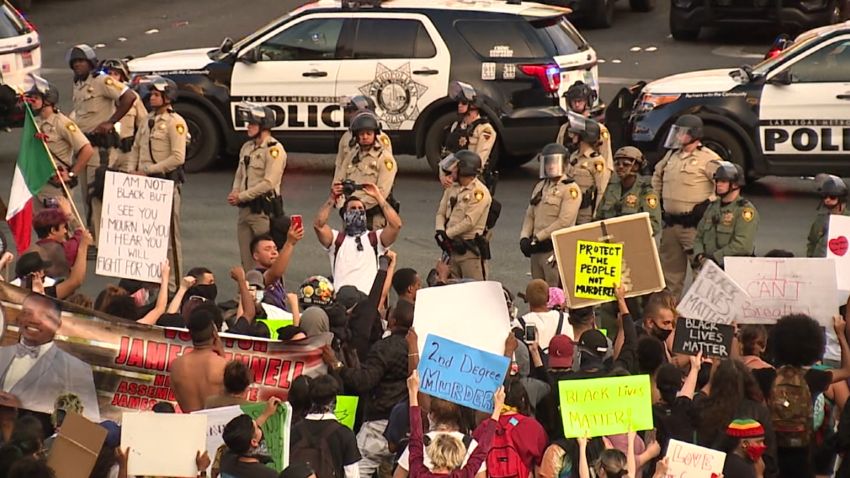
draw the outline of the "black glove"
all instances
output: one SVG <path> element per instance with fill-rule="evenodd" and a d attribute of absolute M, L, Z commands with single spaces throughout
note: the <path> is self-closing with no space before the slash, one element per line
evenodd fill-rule
<path fill-rule="evenodd" d="M 707 258 L 707 257 L 704 253 L 700 253 L 693 257 L 691 264 L 692 268 L 692 269 L 696 270 L 701 268 L 702 265 Z"/>
<path fill-rule="evenodd" d="M 525 257 L 530 257 L 532 250 L 531 238 L 520 238 L 520 249 Z"/>
<path fill-rule="evenodd" d="M 451 253 L 451 241 L 444 230 L 438 230 L 435 234 L 435 240 L 438 245 L 443 251 Z"/>

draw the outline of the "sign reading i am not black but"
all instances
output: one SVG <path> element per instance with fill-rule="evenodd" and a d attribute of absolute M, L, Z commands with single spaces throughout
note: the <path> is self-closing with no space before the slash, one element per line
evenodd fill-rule
<path fill-rule="evenodd" d="M 733 326 L 709 321 L 679 317 L 677 321 L 674 338 L 673 353 L 681 353 L 689 355 L 697 355 L 700 351 L 706 356 L 725 358 L 730 356 L 734 330 Z"/>

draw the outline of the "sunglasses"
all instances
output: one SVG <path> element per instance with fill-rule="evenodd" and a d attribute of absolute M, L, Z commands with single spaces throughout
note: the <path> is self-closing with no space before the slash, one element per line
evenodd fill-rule
<path fill-rule="evenodd" d="M 357 249 L 357 251 L 363 251 L 364 249 L 362 242 L 361 236 L 355 236 L 355 241 Z"/>
<path fill-rule="evenodd" d="M 632 159 L 614 159 L 614 164 L 617 165 L 631 166 L 635 164 L 635 161 Z"/>

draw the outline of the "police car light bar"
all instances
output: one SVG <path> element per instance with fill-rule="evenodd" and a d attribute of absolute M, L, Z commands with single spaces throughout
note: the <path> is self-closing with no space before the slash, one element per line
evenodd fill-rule
<path fill-rule="evenodd" d="M 343 10 L 357 10 L 363 8 L 380 8 L 381 6 L 382 0 L 342 0 L 341 6 Z"/>

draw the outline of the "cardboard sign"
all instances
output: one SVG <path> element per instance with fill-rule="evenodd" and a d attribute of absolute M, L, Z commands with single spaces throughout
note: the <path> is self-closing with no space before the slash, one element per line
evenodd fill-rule
<path fill-rule="evenodd" d="M 205 414 L 162 414 L 148 412 L 144 413 L 123 413 L 121 436 L 121 447 L 130 449 L 128 464 L 128 475 L 165 476 L 196 476 L 198 472 L 196 462 L 197 452 L 206 450 L 207 418 Z"/>
<path fill-rule="evenodd" d="M 88 478 L 94 466 L 102 446 L 107 436 L 107 430 L 99 425 L 88 420 L 80 415 L 73 413 L 68 413 L 65 417 L 48 456 L 48 464 L 55 472 L 57 478 Z"/>
<path fill-rule="evenodd" d="M 724 324 L 731 324 L 734 320 L 740 323 L 743 316 L 743 308 L 749 297 L 747 293 L 713 261 L 706 261 L 698 275 L 677 306 L 679 316 Z"/>
<path fill-rule="evenodd" d="M 818 258 L 774 258 L 728 257 L 724 260 L 726 273 L 746 291 L 749 297 L 742 309 L 741 324 L 773 324 L 782 316 L 794 313 L 803 313 L 812 317 L 828 329 L 832 329 L 832 316 L 838 312 L 838 299 L 836 293 L 836 270 L 832 259 Z"/>
<path fill-rule="evenodd" d="M 334 413 L 340 423 L 353 430 L 355 422 L 357 409 L 359 400 L 358 396 L 341 396 L 337 396 L 336 405 Z"/>
<path fill-rule="evenodd" d="M 426 345 L 421 355 L 418 369 L 420 378 L 420 388 L 422 392 L 464 406 L 488 413 L 493 411 L 493 395 L 497 388 L 502 385 L 510 362 L 507 357 L 486 352 L 431 334 L 426 337 Z"/>
<path fill-rule="evenodd" d="M 732 342 L 734 337 L 734 326 L 707 321 L 680 317 L 677 320 L 672 351 L 689 355 L 697 355 L 701 350 L 704 356 L 725 358 L 730 355 Z"/>
<path fill-rule="evenodd" d="M 562 419 L 566 438 L 603 436 L 652 429 L 653 423 L 651 404 L 651 389 L 649 375 L 630 376 L 559 381 L 559 394 Z"/>
<path fill-rule="evenodd" d="M 559 230 L 552 234 L 555 256 L 569 307 L 576 308 L 599 304 L 611 299 L 585 298 L 575 296 L 578 241 L 617 244 L 623 245 L 621 268 L 621 282 L 626 291 L 626 297 L 634 297 L 662 290 L 666 287 L 648 214 L 644 212 L 580 225 Z M 417 310 L 420 305 L 417 297 Z"/>
<path fill-rule="evenodd" d="M 170 234 L 174 183 L 169 180 L 106 171 L 100 234 L 98 241 L 98 255 L 96 263 L 96 273 L 100 275 L 154 282 L 160 282 L 160 266 L 167 258 Z"/>
<path fill-rule="evenodd" d="M 668 460 L 667 478 L 677 478 L 681 477 L 694 478 L 715 478 L 722 473 L 725 462 L 726 453 L 680 441 L 671 438 L 669 442 L 666 456 Z"/>
<path fill-rule="evenodd" d="M 831 214 L 829 218 L 827 246 L 826 251 L 826 257 L 835 260 L 837 271 L 837 284 L 839 289 L 845 291 L 850 290 L 850 253 L 848 250 L 848 239 L 850 239 L 850 216 Z"/>
<path fill-rule="evenodd" d="M 616 298 L 615 289 L 620 282 L 623 251 L 623 244 L 611 244 L 577 240 L 574 297 L 589 299 L 610 300 Z"/>
<path fill-rule="evenodd" d="M 418 335 L 420 356 L 422 358 L 426 335 L 433 334 L 461 344 L 498 355 L 503 355 L 505 341 L 510 331 L 510 317 L 506 305 L 501 283 L 492 281 L 478 281 L 423 289 L 418 292 L 414 316 L 414 325 Z"/>

